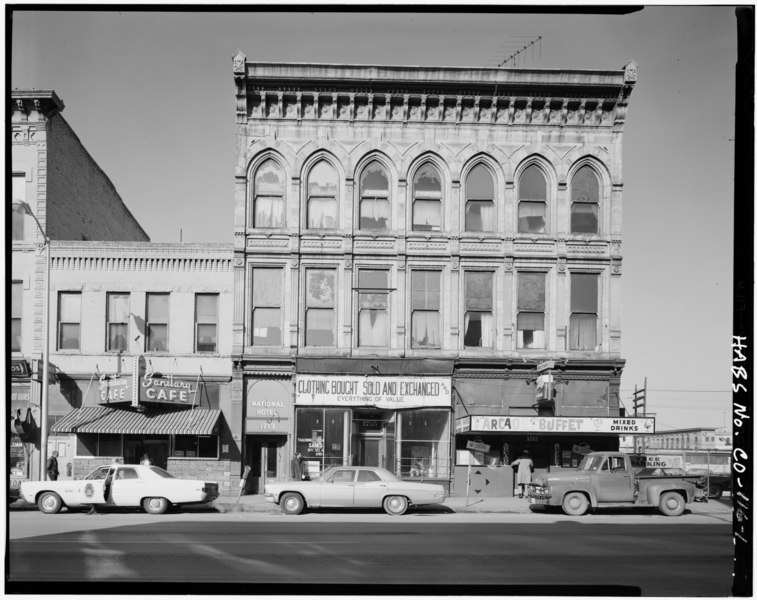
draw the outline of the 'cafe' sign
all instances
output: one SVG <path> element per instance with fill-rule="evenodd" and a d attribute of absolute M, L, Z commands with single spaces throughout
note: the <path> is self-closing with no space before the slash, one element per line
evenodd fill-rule
<path fill-rule="evenodd" d="M 198 386 L 196 381 L 181 379 L 170 374 L 164 375 L 151 372 L 147 372 L 138 377 L 139 384 L 136 391 L 133 386 L 134 377 L 120 374 L 101 375 L 99 379 L 99 404 L 105 404 L 131 402 L 134 407 L 142 402 L 181 405 L 191 405 L 196 403 Z"/>

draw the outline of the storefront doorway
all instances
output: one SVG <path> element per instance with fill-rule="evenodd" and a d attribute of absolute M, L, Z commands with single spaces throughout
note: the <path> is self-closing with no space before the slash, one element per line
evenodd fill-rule
<path fill-rule="evenodd" d="M 371 409 L 353 411 L 352 427 L 353 435 L 353 447 L 356 451 L 352 462 L 357 466 L 374 466 L 387 468 L 394 473 L 395 438 L 394 434 L 395 426 L 395 411 L 386 411 Z"/>
<path fill-rule="evenodd" d="M 170 447 L 169 437 L 166 435 L 157 436 L 128 434 L 124 436 L 124 444 L 123 448 L 124 456 L 124 462 L 127 464 L 139 464 L 143 456 L 147 454 L 152 465 L 167 469 L 167 460 L 169 455 Z"/>
<path fill-rule="evenodd" d="M 285 465 L 289 457 L 285 456 L 286 435 L 271 435 L 259 436 L 247 435 L 245 454 L 245 466 L 250 466 L 250 471 L 245 489 L 247 494 L 262 494 L 266 482 L 281 481 L 286 472 Z"/>

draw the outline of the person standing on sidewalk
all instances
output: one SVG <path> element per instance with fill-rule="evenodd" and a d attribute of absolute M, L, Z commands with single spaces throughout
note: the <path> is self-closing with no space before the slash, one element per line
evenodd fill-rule
<path fill-rule="evenodd" d="M 57 462 L 58 453 L 57 451 L 53 451 L 47 462 L 46 468 L 48 477 L 52 481 L 57 481 L 59 474 L 58 460 Z"/>
<path fill-rule="evenodd" d="M 302 456 L 300 452 L 296 452 L 291 462 L 291 476 L 293 480 L 301 480 L 305 479 L 305 464 L 303 463 Z"/>
<path fill-rule="evenodd" d="M 529 455 L 528 450 L 524 450 L 516 460 L 512 462 L 510 466 L 517 469 L 517 473 L 516 480 L 520 490 L 519 497 L 523 499 L 526 485 L 531 483 L 531 475 L 534 470 L 533 462 Z"/>

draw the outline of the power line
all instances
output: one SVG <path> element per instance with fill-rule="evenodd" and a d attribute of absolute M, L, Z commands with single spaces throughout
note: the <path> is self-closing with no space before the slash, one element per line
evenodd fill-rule
<path fill-rule="evenodd" d="M 726 393 L 731 394 L 733 390 L 708 390 L 674 389 L 648 389 L 647 392 L 661 392 L 665 393 L 669 392 L 678 393 Z M 630 388 L 621 388 L 620 392 L 631 392 Z"/>

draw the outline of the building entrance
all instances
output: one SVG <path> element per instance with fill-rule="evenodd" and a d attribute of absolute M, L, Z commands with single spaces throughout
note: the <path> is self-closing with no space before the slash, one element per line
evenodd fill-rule
<path fill-rule="evenodd" d="M 247 439 L 245 454 L 245 465 L 250 467 L 245 490 L 247 494 L 262 494 L 266 482 L 281 481 L 285 471 L 284 466 L 287 458 L 284 454 L 286 441 L 286 435 L 276 435 L 254 436 L 249 435 Z"/>
<path fill-rule="evenodd" d="M 395 439 L 394 435 L 395 417 L 394 411 L 383 411 L 372 409 L 354 410 L 352 423 L 353 441 L 352 445 L 353 451 L 353 464 L 359 466 L 371 466 L 384 467 L 394 473 Z"/>

